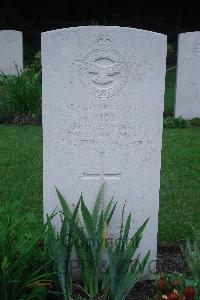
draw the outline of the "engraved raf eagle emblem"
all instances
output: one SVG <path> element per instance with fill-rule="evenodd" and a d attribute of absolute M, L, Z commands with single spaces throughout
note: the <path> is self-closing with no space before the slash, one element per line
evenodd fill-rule
<path fill-rule="evenodd" d="M 129 68 L 131 64 L 129 63 L 112 47 L 113 41 L 107 36 L 101 35 L 95 42 L 96 48 L 88 54 L 81 60 L 75 62 L 79 69 L 80 78 L 81 82 L 86 89 L 93 95 L 100 98 L 108 98 L 113 96 L 120 92 L 120 91 L 124 86 L 128 79 Z"/>
<path fill-rule="evenodd" d="M 99 84 L 108 84 L 114 81 L 115 81 L 114 76 L 115 75 L 120 74 L 121 71 L 124 65 L 123 63 L 114 63 L 110 65 L 107 66 L 102 64 L 102 65 L 95 62 L 92 64 L 87 64 L 87 62 L 85 66 L 81 66 L 85 68 L 85 70 L 88 70 L 89 74 L 93 74 L 93 78 L 91 75 L 91 79 L 94 83 Z"/>

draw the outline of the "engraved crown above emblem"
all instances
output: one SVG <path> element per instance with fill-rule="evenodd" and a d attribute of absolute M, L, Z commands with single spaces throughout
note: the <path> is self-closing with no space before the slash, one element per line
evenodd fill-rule
<path fill-rule="evenodd" d="M 98 48 L 102 50 L 109 50 L 112 46 L 113 42 L 112 41 L 109 37 L 105 35 L 102 35 L 98 37 L 95 43 L 96 43 L 97 47 Z"/>
<path fill-rule="evenodd" d="M 97 97 L 102 98 L 108 98 L 113 96 L 119 93 L 126 83 L 128 79 L 128 75 L 131 64 L 124 59 L 117 51 L 113 49 L 113 42 L 109 36 L 105 35 L 100 35 L 94 43 L 96 48 L 88 54 L 81 60 L 75 62 L 79 69 L 80 78 L 81 82 L 88 92 Z"/>

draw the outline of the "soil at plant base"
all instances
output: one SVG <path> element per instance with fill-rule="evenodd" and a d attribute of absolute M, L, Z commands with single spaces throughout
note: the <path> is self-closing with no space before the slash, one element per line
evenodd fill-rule
<path fill-rule="evenodd" d="M 41 125 L 41 120 L 39 120 L 33 117 L 26 117 L 15 115 L 17 116 L 8 119 L 1 122 L 0 123 L 3 124 L 10 125 L 14 125 L 18 126 L 17 125 L 21 126 L 28 125 Z"/>
<path fill-rule="evenodd" d="M 181 248 L 179 245 L 172 245 L 168 246 L 164 245 L 162 245 L 158 247 L 157 263 L 157 268 L 156 272 L 159 273 L 182 273 L 188 276 L 190 275 L 187 266 L 186 262 L 182 253 Z M 151 300 L 156 296 L 157 290 L 156 286 L 155 281 L 147 280 L 146 281 L 140 282 L 136 284 L 130 293 L 127 298 L 127 300 Z"/>
<path fill-rule="evenodd" d="M 182 248 L 178 245 L 173 245 L 167 246 L 163 245 L 158 247 L 157 264 L 157 268 L 156 273 L 182 273 L 188 276 L 190 275 L 185 261 L 181 249 Z M 126 299 L 127 300 L 151 300 L 156 296 L 157 290 L 155 280 L 146 280 L 136 284 Z M 52 296 L 48 296 L 47 300 L 59 300 L 61 299 L 57 296 L 58 297 Z"/>

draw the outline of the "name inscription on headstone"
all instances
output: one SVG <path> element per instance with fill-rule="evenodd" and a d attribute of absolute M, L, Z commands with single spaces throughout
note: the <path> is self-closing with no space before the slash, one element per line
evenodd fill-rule
<path fill-rule="evenodd" d="M 91 146 L 95 145 L 95 146 L 104 144 L 106 145 L 111 144 L 116 150 L 119 146 L 121 150 L 122 147 L 132 146 L 137 143 L 140 144 L 144 141 L 138 138 L 137 133 L 135 129 L 134 120 L 131 120 L 132 112 L 136 111 L 136 107 L 133 105 L 116 106 L 112 107 L 108 104 L 100 102 L 102 103 L 95 103 L 93 107 L 93 105 L 76 105 L 72 103 L 67 106 L 70 111 L 71 120 L 66 132 L 66 139 L 68 143 L 68 146 L 79 146 L 85 144 Z M 126 117 L 122 120 L 116 118 L 117 113 L 123 113 Z"/>

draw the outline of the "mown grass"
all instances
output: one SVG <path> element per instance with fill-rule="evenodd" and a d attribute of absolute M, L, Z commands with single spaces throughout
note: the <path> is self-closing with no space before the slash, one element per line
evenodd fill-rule
<path fill-rule="evenodd" d="M 176 241 L 183 240 L 190 235 L 191 230 L 187 222 L 191 222 L 200 229 L 200 146 L 200 129 L 196 128 L 189 128 L 187 129 L 165 129 L 163 133 L 162 167 L 161 172 L 160 204 L 159 223 L 159 241 L 165 242 L 170 241 Z"/>
<path fill-rule="evenodd" d="M 0 125 L 0 172 L 1 176 L 0 181 L 0 201 L 8 202 L 9 201 L 20 200 L 22 211 L 33 210 L 40 218 L 42 210 L 42 132 L 41 127 L 37 126 L 33 127 L 29 126 L 24 127 L 20 127 Z"/>
<path fill-rule="evenodd" d="M 188 128 L 190 129 L 165 129 L 163 135 L 162 167 L 161 174 L 160 206 L 159 221 L 159 242 L 172 242 L 185 239 L 190 234 L 189 227 L 185 222 L 190 222 L 200 228 L 200 158 L 200 129 Z M 0 201 L 13 201 L 16 199 L 21 201 L 21 207 L 22 211 L 33 210 L 38 216 L 38 221 L 42 222 L 42 131 L 41 127 L 34 127 L 30 126 L 20 127 L 0 125 L 0 172 L 1 176 L 0 183 Z"/>

